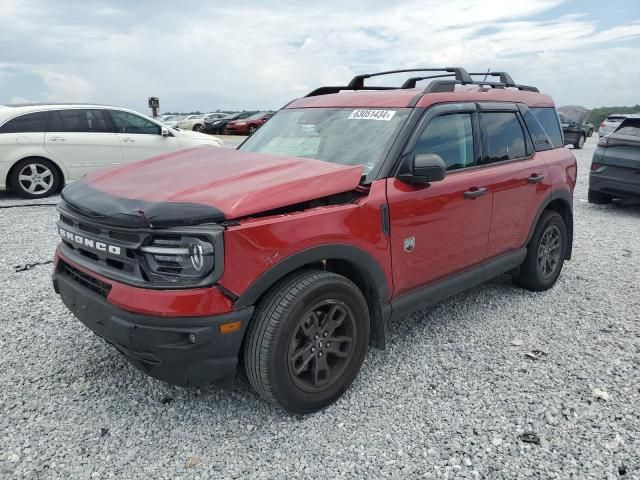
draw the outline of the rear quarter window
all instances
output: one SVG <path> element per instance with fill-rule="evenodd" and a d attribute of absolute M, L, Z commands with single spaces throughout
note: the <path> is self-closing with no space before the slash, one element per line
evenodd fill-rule
<path fill-rule="evenodd" d="M 47 112 L 35 112 L 18 116 L 8 121 L 0 127 L 0 133 L 35 133 L 44 132 L 47 116 Z"/>
<path fill-rule="evenodd" d="M 544 130 L 545 130 L 554 148 L 559 148 L 564 146 L 564 143 L 562 133 L 555 108 L 549 107 L 539 107 L 535 108 L 530 108 L 530 110 Z"/>
<path fill-rule="evenodd" d="M 627 136 L 640 137 L 640 119 L 636 119 L 632 120 L 627 119 L 622 123 L 615 132 L 616 135 L 623 135 Z"/>

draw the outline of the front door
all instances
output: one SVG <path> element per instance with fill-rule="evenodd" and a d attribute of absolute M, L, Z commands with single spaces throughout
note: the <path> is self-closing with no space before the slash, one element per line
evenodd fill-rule
<path fill-rule="evenodd" d="M 124 161 L 126 163 L 144 159 L 179 150 L 179 143 L 177 138 L 170 133 L 168 136 L 163 136 L 161 126 L 145 118 L 126 111 L 116 110 L 109 110 L 110 114 L 116 129 L 117 135 L 122 145 Z"/>
<path fill-rule="evenodd" d="M 419 128 L 405 151 L 404 158 L 411 158 L 417 154 L 438 154 L 447 166 L 447 175 L 443 180 L 425 185 L 412 185 L 394 178 L 388 179 L 387 192 L 389 207 L 394 290 L 394 295 L 400 295 L 429 284 L 480 263 L 486 258 L 492 208 L 492 193 L 489 187 L 491 177 L 483 168 L 478 168 L 479 150 L 476 106 L 472 104 L 458 105 L 445 105 L 432 108 L 427 112 Z"/>

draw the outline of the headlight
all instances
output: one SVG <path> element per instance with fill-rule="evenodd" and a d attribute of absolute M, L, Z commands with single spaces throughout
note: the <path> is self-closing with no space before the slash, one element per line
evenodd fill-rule
<path fill-rule="evenodd" d="M 201 238 L 190 236 L 155 236 L 151 244 L 139 248 L 143 253 L 151 280 L 158 276 L 164 281 L 178 283 L 185 280 L 201 279 L 211 273 L 215 266 L 214 247 L 212 243 Z"/>

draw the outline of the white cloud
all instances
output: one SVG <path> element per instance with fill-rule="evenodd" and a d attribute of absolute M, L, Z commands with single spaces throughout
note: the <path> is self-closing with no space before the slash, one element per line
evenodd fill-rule
<path fill-rule="evenodd" d="M 626 23 L 603 29 L 575 3 L 575 14 L 541 20 L 540 15 L 565 2 L 561 0 L 483 0 L 444 1 L 410 1 L 399 5 L 381 2 L 304 4 L 248 5 L 244 3 L 219 7 L 213 2 L 197 4 L 186 2 L 161 4 L 152 10 L 131 4 L 121 8 L 108 4 L 66 6 L 47 2 L 11 2 L 11 7 L 21 22 L 0 18 L 0 45 L 19 39 L 22 68 L 39 73 L 47 86 L 46 99 L 95 101 L 143 108 L 149 95 L 160 95 L 162 110 L 230 108 L 275 108 L 319 85 L 344 83 L 356 72 L 403 67 L 463 65 L 471 69 L 501 68 L 511 72 L 517 81 L 540 85 L 561 103 L 580 103 L 590 106 L 615 103 L 637 103 L 638 61 L 640 54 L 640 23 L 632 18 Z M 0 51 L 0 62 L 12 65 Z"/>

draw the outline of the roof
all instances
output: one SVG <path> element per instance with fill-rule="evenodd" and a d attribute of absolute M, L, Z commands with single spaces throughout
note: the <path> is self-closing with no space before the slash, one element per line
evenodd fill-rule
<path fill-rule="evenodd" d="M 436 103 L 451 102 L 479 102 L 483 101 L 500 102 L 516 102 L 523 103 L 531 107 L 554 107 L 553 100 L 548 95 L 536 92 L 519 90 L 514 88 L 485 88 L 478 86 L 460 86 L 452 92 L 424 93 L 421 88 L 409 89 L 373 90 L 343 91 L 344 92 L 300 98 L 290 103 L 286 108 L 350 107 L 357 108 L 375 107 L 380 108 L 396 108 L 419 107 L 424 108 Z"/>

